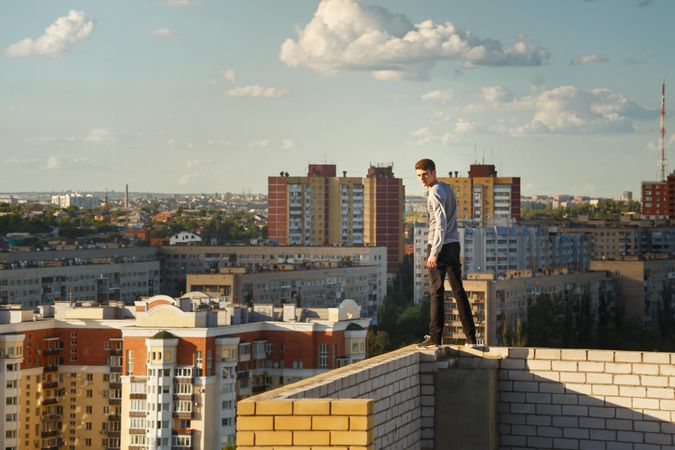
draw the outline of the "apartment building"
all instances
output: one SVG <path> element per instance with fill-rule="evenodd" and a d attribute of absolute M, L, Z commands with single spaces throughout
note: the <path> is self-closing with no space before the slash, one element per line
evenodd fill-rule
<path fill-rule="evenodd" d="M 580 293 L 589 292 L 591 299 L 591 307 L 595 312 L 599 305 L 599 301 L 601 294 L 609 304 L 614 304 L 617 290 L 614 276 L 603 271 L 595 272 L 568 272 L 564 270 L 538 273 L 527 270 L 509 272 L 505 277 L 497 277 L 493 274 L 469 274 L 463 284 L 469 298 L 476 325 L 478 341 L 490 346 L 503 344 L 502 337 L 506 326 L 510 331 L 514 330 L 516 320 L 527 321 L 527 311 L 528 301 L 535 299 L 537 295 L 544 294 Z M 462 342 L 464 337 L 457 309 L 449 285 L 446 281 L 446 302 L 445 306 L 446 322 L 444 333 L 445 342 L 451 343 Z"/>
<path fill-rule="evenodd" d="M 392 166 L 370 166 L 365 177 L 347 177 L 345 171 L 341 177 L 336 175 L 336 166 L 332 164 L 309 164 L 307 176 L 290 176 L 283 172 L 278 176 L 268 177 L 268 237 L 281 245 L 326 246 L 338 245 L 347 246 L 355 245 L 382 246 L 387 248 L 387 271 L 391 274 L 396 272 L 403 256 L 403 222 L 405 195 L 402 180 L 394 176 Z"/>
<path fill-rule="evenodd" d="M 298 264 L 276 264 L 266 270 L 248 270 L 244 268 L 221 268 L 218 273 L 204 274 L 188 274 L 186 282 L 187 292 L 200 291 L 219 298 L 224 301 L 247 304 L 272 304 L 278 307 L 285 303 L 293 303 L 298 306 L 317 307 L 334 307 L 346 298 L 354 300 L 368 316 L 374 317 L 383 299 L 380 295 L 382 281 L 378 267 L 363 265 L 353 267 L 344 263 L 333 262 L 310 265 Z"/>
<path fill-rule="evenodd" d="M 71 206 L 75 206 L 79 208 L 92 209 L 99 207 L 102 201 L 98 197 L 88 194 L 75 193 L 75 194 L 56 195 L 51 197 L 51 204 L 55 205 L 61 208 L 67 208 Z"/>
<path fill-rule="evenodd" d="M 667 219 L 675 217 L 675 173 L 671 173 L 665 181 L 643 181 L 641 184 L 642 214 L 645 218 L 656 219 Z"/>
<path fill-rule="evenodd" d="M 664 256 L 655 256 L 650 258 L 629 257 L 613 260 L 590 261 L 590 270 L 605 271 L 617 275 L 617 308 L 622 309 L 626 319 L 635 320 L 646 328 L 653 329 L 658 326 L 659 310 L 664 300 L 673 303 L 673 295 L 675 284 L 675 260 Z M 664 296 L 664 289 L 668 289 L 671 294 L 669 299 Z"/>
<path fill-rule="evenodd" d="M 19 306 L 0 308 L 0 380 L 4 388 L 1 393 L 0 411 L 5 419 L 0 425 L 4 449 L 66 449 L 185 450 L 221 448 L 234 441 L 235 404 L 238 399 L 365 358 L 366 338 L 369 319 L 361 317 L 359 305 L 347 299 L 336 308 L 322 309 L 295 308 L 292 304 L 252 314 L 264 321 L 232 324 L 214 300 L 202 293 L 192 293 L 179 299 L 159 295 L 138 301 L 131 307 L 120 302 L 103 305 L 93 302 L 59 302 L 54 307 L 44 306 L 41 316 Z"/>
<path fill-rule="evenodd" d="M 100 302 L 111 300 L 120 300 L 131 302 L 141 296 L 151 296 L 158 292 L 160 280 L 159 265 L 155 248 L 128 248 L 67 250 L 39 252 L 22 252 L 0 253 L 0 304 L 21 304 L 27 306 L 35 306 L 61 300 L 70 300 L 74 301 L 94 299 Z"/>
<path fill-rule="evenodd" d="M 467 177 L 460 177 L 458 171 L 450 172 L 448 177 L 441 177 L 441 170 L 437 168 L 439 180 L 451 186 L 455 194 L 457 205 L 457 214 L 459 219 L 470 219 L 484 226 L 492 224 L 506 224 L 514 220 L 520 220 L 520 204 L 521 200 L 520 189 L 521 184 L 520 177 L 499 177 L 494 165 L 478 164 L 471 164 Z"/>
<path fill-rule="evenodd" d="M 575 270 L 583 270 L 588 268 L 588 246 L 585 235 L 572 233 L 562 232 L 557 227 L 516 225 L 480 227 L 466 223 L 458 229 L 461 249 L 461 256 L 464 274 L 477 273 L 489 273 L 502 277 L 510 271 L 528 269 L 535 271 L 559 267 Z M 428 229 L 428 223 L 415 223 L 414 240 L 415 251 L 414 262 L 415 300 L 418 304 L 429 290 L 429 281 L 425 264 Z"/>
<path fill-rule="evenodd" d="M 208 274 L 226 268 L 238 267 L 253 271 L 267 271 L 273 269 L 275 265 L 288 264 L 315 266 L 324 262 L 325 266 L 340 264 L 352 266 L 352 271 L 356 273 L 361 266 L 373 266 L 377 275 L 377 303 L 383 301 L 387 287 L 387 247 L 357 247 L 267 246 L 164 246 L 159 249 L 161 280 L 161 291 L 170 295 L 181 295 L 187 291 L 186 282 L 187 274 Z"/>

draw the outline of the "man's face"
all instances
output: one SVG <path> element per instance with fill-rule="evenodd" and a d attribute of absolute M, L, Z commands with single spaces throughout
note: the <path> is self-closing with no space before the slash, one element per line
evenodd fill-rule
<path fill-rule="evenodd" d="M 429 187 L 433 185 L 437 181 L 436 176 L 436 170 L 430 170 L 416 169 L 416 175 L 421 184 L 425 187 Z"/>

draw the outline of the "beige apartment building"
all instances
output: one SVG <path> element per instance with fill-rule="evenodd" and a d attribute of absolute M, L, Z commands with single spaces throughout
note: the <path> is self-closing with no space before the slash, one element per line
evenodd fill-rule
<path fill-rule="evenodd" d="M 501 345 L 504 327 L 513 328 L 517 319 L 527 322 L 528 301 L 541 294 L 582 293 L 587 289 L 591 296 L 592 309 L 597 310 L 601 293 L 611 305 L 613 301 L 615 289 L 615 277 L 605 272 L 568 272 L 564 270 L 557 272 L 534 273 L 529 270 L 511 271 L 505 278 L 498 278 L 491 274 L 468 274 L 463 284 L 469 298 L 476 325 L 478 341 L 490 346 Z M 463 342 L 464 336 L 455 301 L 452 297 L 450 285 L 446 280 L 446 323 L 444 335 L 445 342 Z"/>
<path fill-rule="evenodd" d="M 357 302 L 369 316 L 374 316 L 378 306 L 383 300 L 383 285 L 387 281 L 382 279 L 380 270 L 377 266 L 361 265 L 355 267 L 334 262 L 308 265 L 292 264 L 277 264 L 272 269 L 256 271 L 239 268 L 221 268 L 218 273 L 206 274 L 188 274 L 186 282 L 187 292 L 200 291 L 219 298 L 224 301 L 245 304 L 272 304 L 278 307 L 285 303 L 293 303 L 298 306 L 317 307 L 334 307 L 347 297 Z"/>
<path fill-rule="evenodd" d="M 653 329 L 658 326 L 658 314 L 663 301 L 673 301 L 673 291 L 675 279 L 675 260 L 664 256 L 648 258 L 630 257 L 613 260 L 591 261 L 590 266 L 591 270 L 604 271 L 614 274 L 617 278 L 617 307 L 623 310 L 626 319 L 636 320 L 646 328 Z M 671 295 L 669 299 L 664 299 L 664 290 L 666 286 L 670 289 Z"/>

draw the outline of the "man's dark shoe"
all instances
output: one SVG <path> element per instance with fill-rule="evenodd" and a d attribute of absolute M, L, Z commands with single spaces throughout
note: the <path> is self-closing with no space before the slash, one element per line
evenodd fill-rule
<path fill-rule="evenodd" d="M 425 335 L 424 337 L 424 341 L 418 344 L 417 347 L 420 348 L 427 348 L 436 347 L 440 345 L 429 335 Z"/>

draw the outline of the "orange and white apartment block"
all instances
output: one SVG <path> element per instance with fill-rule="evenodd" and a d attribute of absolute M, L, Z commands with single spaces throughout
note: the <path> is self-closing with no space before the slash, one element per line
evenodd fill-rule
<path fill-rule="evenodd" d="M 351 300 L 344 300 L 338 308 L 302 309 L 289 304 L 277 309 L 270 305 L 256 306 L 256 310 L 234 305 L 221 305 L 203 293 L 194 292 L 178 299 L 160 295 L 138 301 L 132 306 L 120 304 L 99 305 L 93 302 L 63 303 L 42 307 L 40 313 L 4 305 L 0 309 L 0 410 L 4 420 L 0 422 L 0 436 L 5 450 L 33 449 L 48 450 L 102 449 L 155 450 L 219 449 L 235 441 L 236 400 L 285 384 L 318 374 L 366 358 L 366 332 L 371 319 L 360 317 L 360 307 Z"/>

